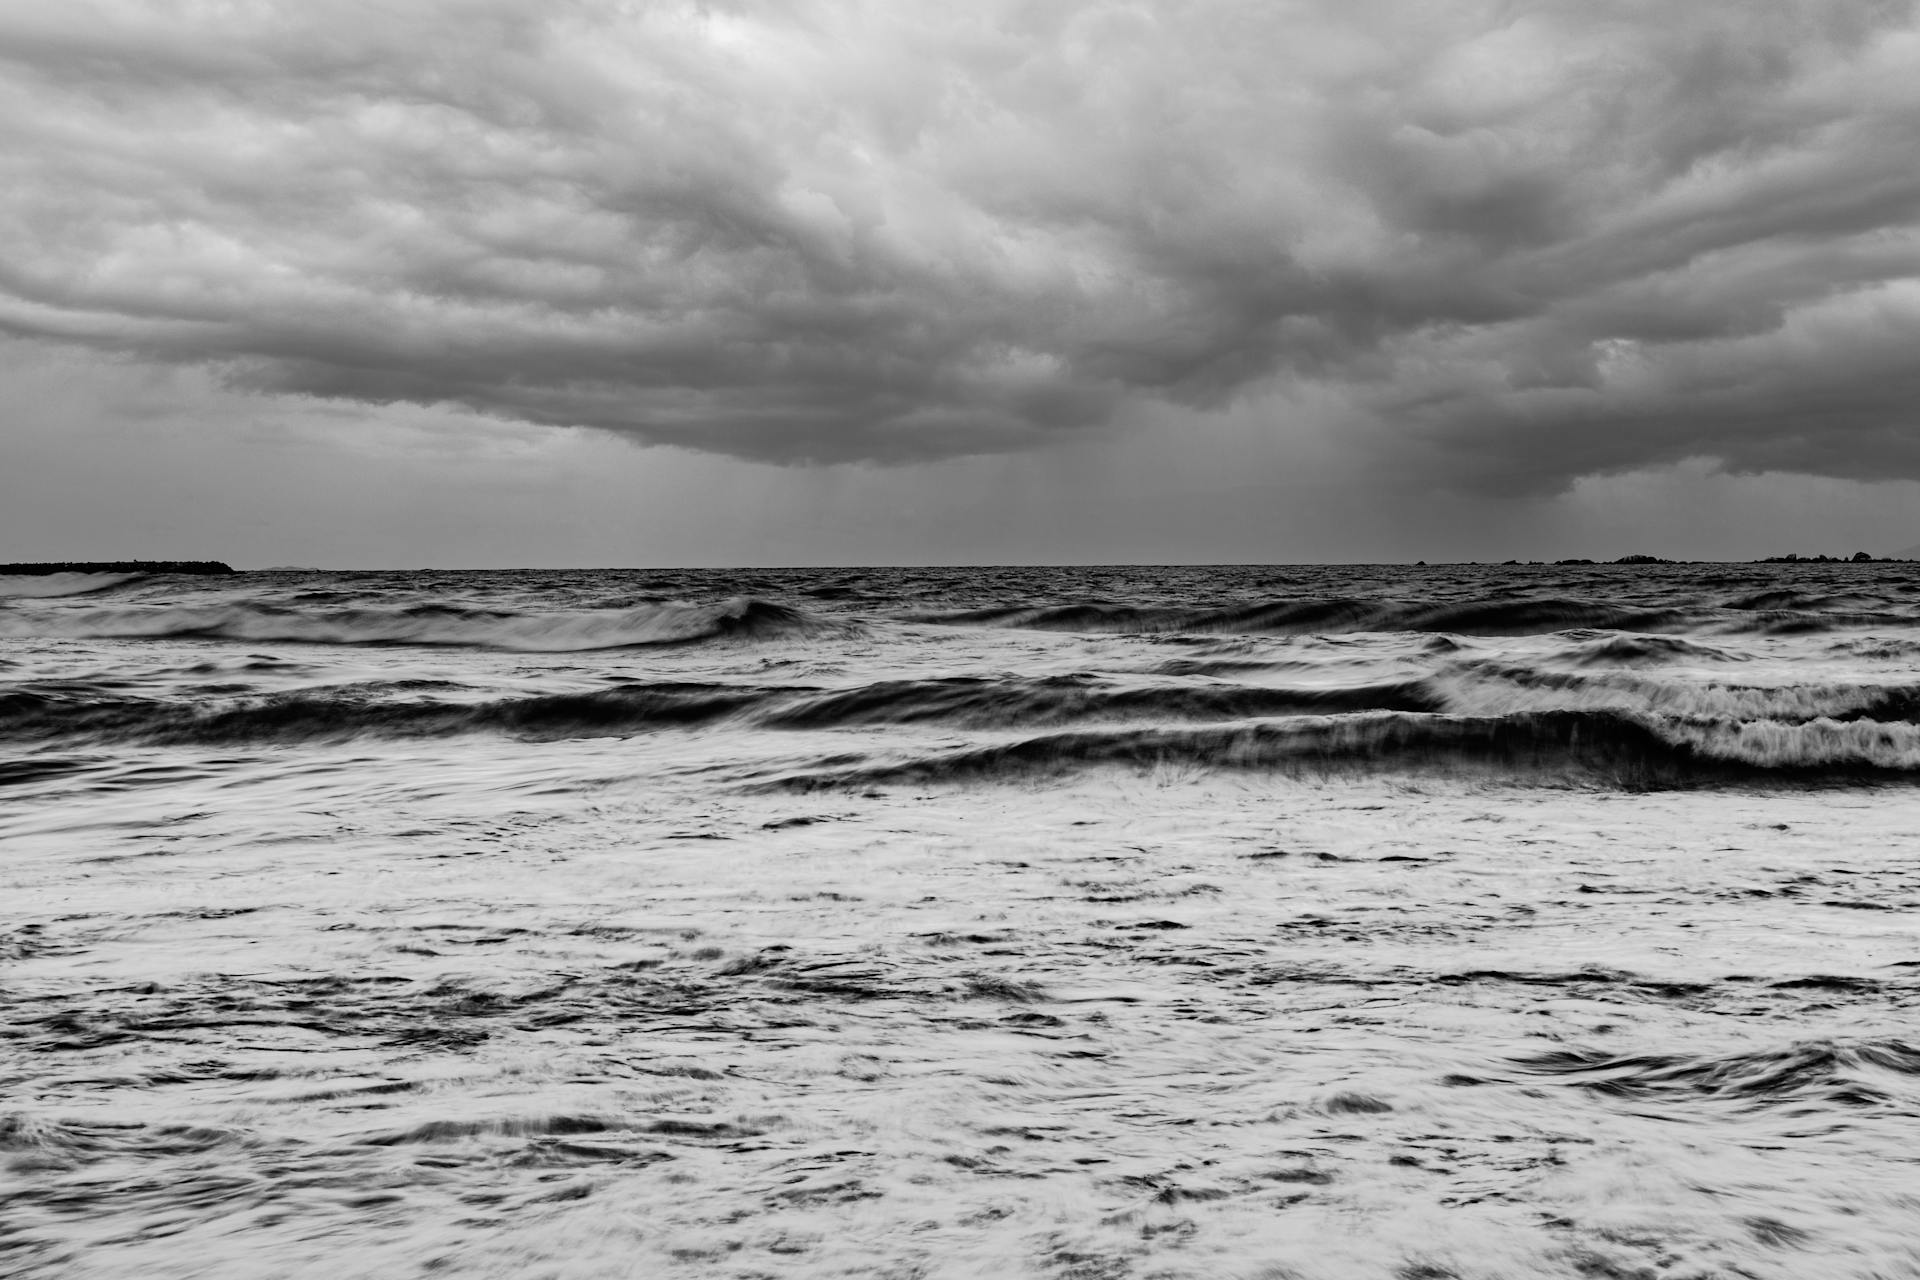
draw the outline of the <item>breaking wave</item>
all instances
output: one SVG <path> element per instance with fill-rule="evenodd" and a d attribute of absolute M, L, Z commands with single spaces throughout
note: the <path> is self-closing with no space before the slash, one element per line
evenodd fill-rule
<path fill-rule="evenodd" d="M 847 689 L 667 682 L 622 684 L 589 692 L 488 700 L 459 700 L 458 685 L 439 698 L 411 697 L 433 682 L 343 686 L 216 702 L 126 697 L 105 683 L 46 683 L 0 692 L 0 738 L 212 743 L 427 736 L 490 732 L 540 739 L 607 736 L 736 720 L 754 727 L 815 730 L 887 725 L 933 724 L 980 729 L 1032 727 L 1089 720 L 1210 721 L 1381 710 L 1433 710 L 1439 705 L 1418 683 L 1298 690 L 1227 686 L 1115 687 L 1085 676 L 1032 679 L 959 678 L 884 682 Z"/>
<path fill-rule="evenodd" d="M 1087 719 L 1211 721 L 1311 714 L 1355 713 L 1376 710 L 1437 711 L 1440 701 L 1418 681 L 1396 682 L 1365 686 L 1296 689 L 1230 685 L 1114 686 L 1089 677 L 1058 677 L 1041 679 L 956 678 L 934 681 L 892 682 L 810 695 L 771 712 L 764 722 L 773 727 L 822 728 L 872 724 L 938 722 L 984 728 L 1012 727 Z"/>
<path fill-rule="evenodd" d="M 1562 777 L 1637 788 L 1735 783 L 1752 780 L 1857 781 L 1920 779 L 1920 725 L 1820 720 L 1805 724 L 1667 721 L 1612 711 L 1550 711 L 1481 717 L 1389 712 L 1185 729 L 1091 730 L 1040 736 L 970 749 L 841 767 L 840 760 L 781 780 L 777 785 L 803 787 L 983 780 L 1102 766 L 1179 767 L 1313 773 L 1455 770 L 1531 779 Z"/>
<path fill-rule="evenodd" d="M 1667 680 L 1630 671 L 1564 672 L 1528 664 L 1487 661 L 1469 661 L 1435 675 L 1428 683 L 1444 710 L 1462 714 L 1492 715 L 1545 710 L 1614 710 L 1656 715 L 1663 718 L 1778 722 L 1798 724 L 1820 719 L 1906 723 L 1920 722 L 1920 685 L 1837 682 L 1798 684 L 1742 684 L 1723 681 Z"/>
<path fill-rule="evenodd" d="M 41 575 L 0 575 L 0 598 L 29 599 L 45 599 L 94 594 L 141 580 L 145 575 L 134 573 L 98 573 L 65 572 Z"/>
<path fill-rule="evenodd" d="M 523 652 L 571 652 L 723 640 L 753 640 L 844 632 L 848 627 L 795 607 L 745 595 L 713 604 L 650 603 L 618 610 L 586 610 L 527 613 L 433 604 L 399 608 L 359 607 L 331 609 L 246 602 L 188 606 L 136 604 L 74 608 L 42 613 L 0 611 L 0 636 L 120 639 L 190 638 L 341 645 L 416 645 L 484 648 Z"/>

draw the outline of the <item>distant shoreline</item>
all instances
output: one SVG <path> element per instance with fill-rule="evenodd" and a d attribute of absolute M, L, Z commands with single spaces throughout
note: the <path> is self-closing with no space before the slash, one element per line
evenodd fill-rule
<path fill-rule="evenodd" d="M 43 576 L 64 573 L 110 573 L 231 575 L 238 572 L 224 562 L 212 561 L 113 561 L 109 562 L 48 562 L 0 564 L 0 576 Z"/>

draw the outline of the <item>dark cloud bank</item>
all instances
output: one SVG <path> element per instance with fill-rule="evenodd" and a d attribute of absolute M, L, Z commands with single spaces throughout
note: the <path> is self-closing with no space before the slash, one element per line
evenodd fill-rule
<path fill-rule="evenodd" d="M 1575 476 L 1707 455 L 1732 466 L 1863 478 L 1920 477 L 1920 163 L 1920 41 L 1913 4 L 1831 0 L 1270 3 L 592 3 L 447 0 L 401 6 L 334 0 L 206 6 L 75 0 L 0 14 L 0 329 L 219 371 L 242 387 L 370 402 L 446 402 L 530 422 L 601 427 L 642 439 L 777 461 L 920 458 L 1016 448 L 1106 422 L 1132 400 L 1215 408 L 1266 387 L 1308 382 L 1335 391 L 1385 465 L 1478 491 L 1549 491 Z"/>

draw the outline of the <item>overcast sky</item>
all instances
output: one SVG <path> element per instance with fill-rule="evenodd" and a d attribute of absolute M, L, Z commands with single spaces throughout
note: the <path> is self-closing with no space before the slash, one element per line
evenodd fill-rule
<path fill-rule="evenodd" d="M 1158 0 L 654 2 L 650 0 L 0 0 L 0 559 L 208 555 L 243 565 L 736 564 L 962 561 L 1355 560 L 1896 551 L 1920 540 L 1920 16 L 1906 0 Z"/>

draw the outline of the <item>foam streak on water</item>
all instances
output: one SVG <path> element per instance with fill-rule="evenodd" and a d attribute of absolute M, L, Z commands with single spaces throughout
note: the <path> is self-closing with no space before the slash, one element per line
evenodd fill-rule
<path fill-rule="evenodd" d="M 1358 1277 L 1887 1277 L 1920 1275 L 1920 790 L 1920 574 L 1908 565 L 1604 568 L 286 575 L 108 580 L 0 600 L 0 1268 L 29 1277 L 485 1276 Z"/>

